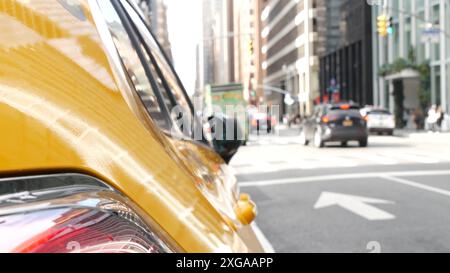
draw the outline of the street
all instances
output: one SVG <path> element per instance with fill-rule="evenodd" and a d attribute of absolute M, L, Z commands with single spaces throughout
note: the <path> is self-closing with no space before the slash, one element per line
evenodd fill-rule
<path fill-rule="evenodd" d="M 278 135 L 257 137 L 253 136 L 247 147 L 243 146 L 231 164 L 236 172 L 242 191 L 249 193 L 258 205 L 258 224 L 274 248 L 276 252 L 450 252 L 450 219 L 445 217 L 450 206 L 450 146 L 448 134 L 409 133 L 396 133 L 395 137 L 381 136 L 370 136 L 369 148 L 360 148 L 351 144 L 346 148 L 331 145 L 321 149 L 299 145 L 296 129 L 286 129 Z"/>

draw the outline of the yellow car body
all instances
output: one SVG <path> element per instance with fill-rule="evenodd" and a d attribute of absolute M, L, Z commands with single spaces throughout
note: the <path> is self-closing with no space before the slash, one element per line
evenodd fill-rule
<path fill-rule="evenodd" d="M 100 30 L 92 10 L 93 1 L 78 1 L 85 17 L 80 19 L 65 8 L 60 1 L 38 0 L 0 0 L 0 177 L 10 177 L 41 174 L 74 173 L 86 174 L 100 179 L 125 195 L 165 230 L 184 252 L 260 252 L 264 251 L 251 225 L 255 209 L 246 195 L 236 198 L 234 177 L 227 169 L 225 162 L 210 148 L 194 141 L 175 139 L 162 132 L 145 112 L 129 86 L 119 80 L 118 71 L 108 53 Z M 240 225 L 225 213 L 230 204 Z"/>

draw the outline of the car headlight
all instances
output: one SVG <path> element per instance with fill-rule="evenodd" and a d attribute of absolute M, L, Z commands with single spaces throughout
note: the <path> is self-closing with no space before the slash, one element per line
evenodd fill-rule
<path fill-rule="evenodd" d="M 6 179 L 0 179 L 0 252 L 45 253 L 65 253 L 69 252 L 90 253 L 94 252 L 123 253 L 161 253 L 182 251 L 159 226 L 128 199 L 102 182 L 92 177 L 78 174 L 66 174 Z"/>

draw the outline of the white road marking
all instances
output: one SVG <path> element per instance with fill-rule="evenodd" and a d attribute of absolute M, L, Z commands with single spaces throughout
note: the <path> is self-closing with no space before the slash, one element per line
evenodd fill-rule
<path fill-rule="evenodd" d="M 356 214 L 370 221 L 375 221 L 390 220 L 395 219 L 395 216 L 389 213 L 368 204 L 393 204 L 395 202 L 378 199 L 357 196 L 340 194 L 336 193 L 328 192 L 323 192 L 316 203 L 313 209 L 320 209 L 329 207 L 334 206 L 339 206 Z"/>
<path fill-rule="evenodd" d="M 289 170 L 307 170 L 323 168 L 336 167 L 356 167 L 359 165 L 354 161 L 346 158 L 340 157 L 330 157 L 321 160 L 304 158 L 300 159 L 293 159 L 289 162 L 287 161 L 282 164 L 271 164 L 268 162 L 264 162 L 260 161 L 251 163 L 250 166 L 247 164 L 242 165 L 234 163 L 233 165 L 239 173 L 237 174 L 246 174 L 258 172 L 262 172 L 266 173 Z"/>
<path fill-rule="evenodd" d="M 252 137 L 247 150 L 238 154 L 232 164 L 236 169 L 238 174 L 266 173 L 287 171 L 290 170 L 308 170 L 326 168 L 353 167 L 364 166 L 381 165 L 380 166 L 416 163 L 425 164 L 436 164 L 442 162 L 450 162 L 450 150 L 446 149 L 441 151 L 425 149 L 411 150 L 400 148 L 396 151 L 392 149 L 378 149 L 375 144 L 373 149 L 361 149 L 357 148 L 345 149 L 317 149 L 310 147 L 304 147 L 298 144 L 299 140 L 297 136 L 282 137 L 268 136 L 263 135 L 259 137 Z M 398 143 L 398 139 L 372 137 L 373 143 Z M 272 164 L 271 161 L 276 161 L 276 164 Z M 271 158 L 267 158 L 269 154 Z"/>
<path fill-rule="evenodd" d="M 450 155 L 449 151 L 444 150 L 439 153 L 440 152 L 431 152 L 429 151 L 417 153 L 415 154 L 422 155 L 428 157 L 435 158 L 441 161 L 450 161 Z"/>
<path fill-rule="evenodd" d="M 279 145 L 287 145 L 291 142 L 290 141 L 286 139 L 279 138 L 275 140 L 274 143 L 274 144 Z"/>
<path fill-rule="evenodd" d="M 352 153 L 350 156 L 354 157 L 358 159 L 366 160 L 377 164 L 384 165 L 394 165 L 399 164 L 399 161 L 382 155 L 377 154 L 363 153 Z"/>
<path fill-rule="evenodd" d="M 275 253 L 275 251 L 272 245 L 264 234 L 255 222 L 254 221 L 251 225 L 263 248 L 266 252 L 267 253 Z"/>
<path fill-rule="evenodd" d="M 392 154 L 388 154 L 391 156 L 402 160 L 420 163 L 427 164 L 435 164 L 440 162 L 440 160 L 433 158 L 432 158 L 425 156 L 415 154 L 400 152 L 398 153 Z"/>
<path fill-rule="evenodd" d="M 325 156 L 327 157 L 323 160 L 325 164 L 322 166 L 327 168 L 332 167 L 357 167 L 359 164 L 354 161 L 344 157 L 334 156 Z"/>
<path fill-rule="evenodd" d="M 295 164 L 293 163 L 289 163 L 290 167 L 293 167 L 293 169 L 302 169 L 306 170 L 311 169 L 316 169 L 324 166 L 322 162 L 312 159 L 302 159 L 300 160 L 296 160 Z"/>
<path fill-rule="evenodd" d="M 260 172 L 265 173 L 276 172 L 278 171 L 277 167 L 272 164 L 269 163 L 264 161 L 259 161 L 252 167 L 255 168 Z"/>
<path fill-rule="evenodd" d="M 338 174 L 319 176 L 314 176 L 302 178 L 290 178 L 270 180 L 257 181 L 247 182 L 241 182 L 239 187 L 262 187 L 278 185 L 299 184 L 315 182 L 329 181 L 334 180 L 347 180 L 369 178 L 386 177 L 384 176 L 393 177 L 408 177 L 429 176 L 450 175 L 450 170 L 433 170 L 431 171 L 416 171 L 394 172 L 383 172 L 385 173 L 377 172 L 364 173 L 344 174 Z"/>
<path fill-rule="evenodd" d="M 259 143 L 256 145 L 262 145 L 262 146 L 271 144 L 272 143 L 268 140 L 260 140 L 256 143 Z"/>
<path fill-rule="evenodd" d="M 395 165 L 412 162 L 426 164 L 436 164 L 444 161 L 437 156 L 417 154 L 392 154 L 390 151 L 388 154 L 380 153 L 374 154 L 350 153 L 344 157 L 339 156 L 327 155 L 320 157 L 316 154 L 308 155 L 313 157 L 307 158 L 294 158 L 289 160 L 285 159 L 280 161 L 281 163 L 274 166 L 268 162 L 261 161 L 243 164 L 246 166 L 239 166 L 239 164 L 233 163 L 239 174 L 248 174 L 262 171 L 266 173 L 279 171 L 292 170 L 306 170 L 335 167 L 352 167 L 376 165 Z M 399 161 L 401 158 L 403 161 Z"/>
<path fill-rule="evenodd" d="M 381 175 L 380 177 L 389 181 L 409 186 L 417 188 L 423 190 L 436 193 L 450 197 L 450 191 L 434 187 L 419 183 L 404 179 L 387 175 Z"/>

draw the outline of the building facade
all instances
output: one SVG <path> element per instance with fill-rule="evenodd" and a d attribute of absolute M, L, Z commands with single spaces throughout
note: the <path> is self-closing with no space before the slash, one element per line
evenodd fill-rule
<path fill-rule="evenodd" d="M 403 80 L 403 91 L 406 99 L 405 104 L 406 110 L 425 104 L 441 105 L 447 113 L 450 109 L 450 9 L 450 0 L 385 0 L 372 7 L 373 18 L 384 13 L 393 17 L 394 27 L 394 32 L 387 37 L 379 37 L 373 40 L 374 75 L 375 80 L 373 85 L 374 91 L 374 103 L 389 108 L 392 112 L 396 109 L 393 95 L 395 81 Z M 401 58 L 419 64 L 427 63 L 430 67 L 429 80 L 429 87 L 420 87 L 427 79 L 420 79 L 421 75 L 408 74 L 385 77 L 379 76 L 380 66 L 393 63 Z M 372 35 L 376 35 L 376 19 L 373 19 Z"/>
<path fill-rule="evenodd" d="M 371 6 L 366 1 L 356 0 L 318 0 L 318 24 L 319 34 L 318 50 L 320 58 L 320 88 L 322 101 L 354 101 L 362 106 L 373 104 L 373 89 L 372 84 L 373 80 L 372 47 L 372 15 Z"/>
<path fill-rule="evenodd" d="M 263 86 L 262 77 L 263 77 L 261 65 L 260 51 L 257 49 L 260 45 L 260 34 L 261 30 L 259 16 L 261 9 L 260 0 L 234 0 L 234 49 L 235 81 L 243 84 L 244 90 L 244 97 L 253 105 L 259 105 L 264 94 L 258 93 L 258 86 Z"/>
<path fill-rule="evenodd" d="M 202 39 L 198 42 L 197 59 L 198 64 L 197 69 L 197 77 L 196 90 L 197 94 L 202 94 L 206 85 L 211 84 L 223 84 L 235 81 L 234 46 L 234 23 L 233 19 L 234 5 L 234 0 L 202 0 Z"/>
<path fill-rule="evenodd" d="M 264 7 L 261 13 L 262 29 L 261 33 L 262 43 L 261 50 L 264 60 L 261 65 L 265 75 L 263 84 L 268 104 L 279 105 L 282 114 L 292 116 L 297 114 L 306 115 L 311 114 L 313 101 L 319 94 L 319 62 L 317 48 L 318 29 L 317 20 L 317 0 L 270 0 L 263 3 Z M 294 104 L 290 105 L 286 104 L 286 96 L 293 98 Z"/>
<path fill-rule="evenodd" d="M 170 60 L 173 61 L 172 50 L 168 32 L 167 19 L 167 7 L 163 0 L 135 0 L 141 8 L 146 18 L 147 23 L 149 24 L 153 32 L 156 37 Z"/>

